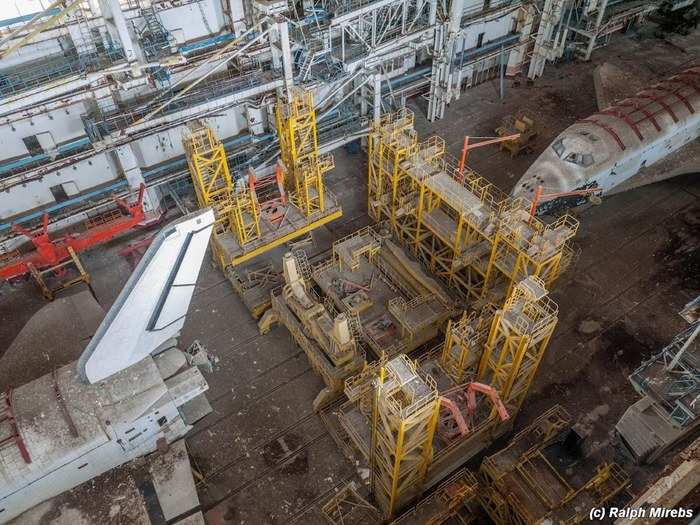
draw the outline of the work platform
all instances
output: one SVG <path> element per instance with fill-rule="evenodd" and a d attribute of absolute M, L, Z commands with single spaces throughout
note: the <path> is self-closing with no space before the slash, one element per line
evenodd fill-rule
<path fill-rule="evenodd" d="M 499 304 L 509 295 L 516 283 L 530 275 L 539 276 L 549 288 L 575 258 L 576 252 L 570 243 L 578 228 L 578 221 L 570 215 L 564 215 L 551 224 L 545 224 L 535 217 L 525 201 L 509 197 L 475 172 L 447 154 L 444 140 L 435 135 L 420 143 L 414 127 L 414 114 L 405 108 L 395 113 L 383 115 L 370 131 L 368 142 L 368 212 L 374 220 L 387 222 L 398 239 L 448 286 L 470 301 Z"/>
<path fill-rule="evenodd" d="M 266 333 L 274 322 L 279 322 L 287 328 L 297 344 L 304 350 L 313 368 L 324 380 L 326 387 L 315 400 L 314 408 L 318 409 L 342 395 L 346 380 L 355 374 L 362 372 L 369 362 L 389 359 L 397 355 L 412 352 L 435 339 L 449 318 L 456 313 L 451 296 L 398 246 L 392 241 L 388 231 L 379 227 L 367 227 L 333 243 L 331 257 L 311 266 L 303 249 L 288 253 L 283 257 L 284 283 L 271 291 L 272 307 L 259 322 L 261 332 Z"/>
<path fill-rule="evenodd" d="M 479 498 L 483 507 L 497 525 L 504 525 L 513 523 L 534 524 L 549 520 L 553 523 L 579 523 L 589 519 L 589 510 L 603 506 L 628 486 L 630 477 L 615 463 L 602 464 L 596 467 L 578 462 L 578 436 L 570 430 L 571 416 L 560 406 L 556 405 L 515 436 L 507 447 L 483 460 L 480 471 L 483 482 L 480 486 Z M 586 474 L 586 470 L 592 470 L 592 474 Z"/>
<path fill-rule="evenodd" d="M 401 353 L 408 353 L 430 341 L 438 335 L 440 327 L 456 312 L 452 298 L 444 288 L 399 246 L 391 238 L 389 232 L 381 227 L 366 228 L 334 243 L 332 257 L 312 268 L 312 278 L 323 294 L 329 298 L 336 309 L 358 320 L 362 336 L 376 357 L 390 358 Z"/>
<path fill-rule="evenodd" d="M 324 199 L 326 206 L 323 211 L 319 211 L 309 216 L 305 216 L 300 209 L 292 204 L 288 204 L 276 213 L 282 215 L 283 219 L 276 224 L 261 216 L 260 222 L 260 237 L 242 245 L 235 233 L 227 231 L 215 234 L 212 241 L 218 264 L 223 268 L 230 266 L 237 266 L 254 258 L 261 254 L 302 236 L 329 222 L 342 216 L 342 210 L 333 194 L 325 189 Z"/>
<path fill-rule="evenodd" d="M 333 156 L 319 153 L 315 113 L 311 92 L 293 91 L 288 101 L 278 100 L 276 108 L 276 119 L 281 159 L 272 175 L 259 176 L 251 169 L 242 179 L 234 180 L 231 176 L 224 147 L 210 128 L 200 122 L 191 126 L 190 133 L 185 141 L 188 163 L 199 205 L 214 208 L 217 220 L 211 242 L 213 258 L 243 299 L 252 315 L 258 319 L 270 305 L 269 292 L 281 281 L 274 265 L 245 264 L 342 216 L 341 206 L 333 194 L 324 185 L 323 175 L 334 168 Z"/>
<path fill-rule="evenodd" d="M 391 360 L 381 359 L 370 364 L 361 372 L 345 381 L 345 399 L 322 409 L 322 417 L 332 435 L 346 455 L 355 461 L 368 464 L 372 473 L 384 478 L 397 476 L 401 481 L 392 485 L 387 496 L 374 499 L 386 518 L 392 518 L 425 489 L 436 486 L 467 461 L 510 430 L 536 372 L 557 321 L 557 307 L 549 298 L 541 280 L 532 276 L 518 284 L 501 309 L 485 307 L 480 314 L 464 314 L 459 321 L 449 321 L 443 343 L 422 354 L 415 363 L 402 355 Z M 380 421 L 378 416 L 384 403 L 377 392 L 378 384 L 390 389 L 394 383 L 403 385 L 406 409 L 392 408 L 397 414 L 392 422 Z M 393 437 L 394 447 L 377 450 L 378 436 L 387 432 Z M 410 450 L 404 448 L 404 443 L 421 444 L 421 460 L 417 462 Z M 434 413 L 421 411 L 430 392 L 435 396 Z M 407 474 L 401 475 L 402 469 L 416 469 L 414 487 L 406 484 Z M 393 474 L 387 474 L 393 462 L 396 466 Z M 418 440 L 414 428 L 422 429 Z"/>

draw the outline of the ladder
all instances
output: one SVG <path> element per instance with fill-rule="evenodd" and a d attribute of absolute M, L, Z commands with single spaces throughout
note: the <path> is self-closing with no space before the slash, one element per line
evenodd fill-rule
<path fill-rule="evenodd" d="M 0 393 L 0 449 L 5 448 L 13 444 L 17 447 L 23 460 L 28 464 L 32 462 L 29 453 L 21 436 L 15 420 L 12 404 L 12 390 L 10 387 L 6 392 Z"/>
<path fill-rule="evenodd" d="M 144 50 L 154 59 L 169 53 L 170 43 L 171 36 L 162 24 L 156 12 L 155 7 L 151 6 L 140 10 L 140 14 L 146 24 L 140 32 L 141 39 L 147 49 Z"/>

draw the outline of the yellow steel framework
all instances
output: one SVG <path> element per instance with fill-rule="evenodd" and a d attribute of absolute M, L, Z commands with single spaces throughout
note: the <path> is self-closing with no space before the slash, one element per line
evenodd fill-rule
<path fill-rule="evenodd" d="M 251 242 L 261 238 L 260 210 L 255 190 L 252 182 L 246 187 L 236 188 L 234 192 L 234 201 L 232 226 L 240 244 L 244 246 Z"/>
<path fill-rule="evenodd" d="M 236 184 L 231 177 L 224 148 L 211 129 L 201 123 L 194 124 L 184 142 L 190 171 L 200 207 L 211 206 L 216 212 L 217 224 L 212 240 L 212 255 L 222 269 L 230 269 L 308 232 L 341 216 L 342 212 L 334 196 L 324 187 L 323 174 L 334 167 L 332 155 L 319 155 L 316 131 L 315 111 L 310 93 L 295 92 L 289 103 L 279 102 L 277 106 L 277 122 L 282 156 L 285 166 L 281 169 L 288 192 L 284 194 L 281 178 L 277 179 L 281 197 L 269 196 L 261 203 L 256 192 L 260 185 L 277 186 L 264 179 L 257 180 L 252 172 L 248 178 L 248 184 Z"/>
<path fill-rule="evenodd" d="M 432 137 L 427 141 L 422 143 L 417 154 L 408 161 L 406 170 L 419 184 L 417 204 L 415 211 L 416 225 L 412 240 L 414 253 L 418 254 L 428 265 L 432 271 L 471 299 L 478 299 L 484 294 L 486 281 L 488 256 L 493 248 L 494 234 L 497 230 L 501 203 L 506 198 L 493 185 L 471 172 L 461 175 L 454 160 L 444 155 L 444 141 L 438 137 Z"/>
<path fill-rule="evenodd" d="M 462 468 L 439 485 L 431 495 L 423 499 L 415 506 L 390 523 L 390 525 L 405 525 L 419 523 L 426 525 L 440 525 L 444 523 L 450 523 L 456 525 L 468 525 L 476 521 L 478 514 L 478 502 L 477 497 L 479 490 L 479 482 L 475 475 L 465 468 Z"/>
<path fill-rule="evenodd" d="M 414 363 L 403 354 L 394 358 L 381 368 L 374 389 L 374 398 L 372 410 L 372 437 L 370 459 L 372 491 L 376 502 L 386 518 L 390 518 L 409 501 L 421 493 L 433 452 L 433 438 L 439 414 L 439 399 L 436 385 L 432 377 L 419 375 Z"/>
<path fill-rule="evenodd" d="M 444 141 L 435 136 L 419 144 L 413 126 L 413 113 L 405 108 L 396 113 L 385 115 L 371 127 L 368 142 L 368 208 L 370 216 L 377 221 L 388 221 L 395 235 L 438 276 L 452 288 L 472 300 L 482 299 L 499 304 L 508 295 L 516 283 L 529 275 L 539 275 L 549 287 L 572 260 L 573 252 L 568 243 L 578 229 L 578 221 L 567 215 L 548 227 L 532 216 L 524 201 L 510 198 L 470 169 L 460 168 L 458 161 L 446 154 Z"/>
<path fill-rule="evenodd" d="M 377 509 L 363 498 L 359 493 L 354 482 L 350 482 L 334 493 L 322 507 L 321 512 L 328 522 L 334 525 L 375 525 L 381 522 L 381 516 Z"/>
<path fill-rule="evenodd" d="M 418 142 L 416 133 L 413 128 L 414 120 L 414 114 L 409 110 L 405 108 L 395 113 L 388 113 L 383 115 L 378 124 L 374 124 L 368 138 L 368 182 L 369 186 L 368 205 L 368 213 L 377 222 L 388 219 L 395 232 L 404 231 L 401 226 L 402 218 L 411 217 L 402 209 L 402 204 L 410 204 L 410 199 L 406 202 L 407 184 L 402 180 L 406 174 L 400 167 L 405 160 L 416 152 Z"/>
<path fill-rule="evenodd" d="M 184 142 L 190 172 L 198 201 L 200 207 L 213 207 L 219 223 L 227 223 L 229 210 L 232 203 L 233 184 L 229 169 L 223 144 L 216 137 L 211 129 L 201 123 L 197 123 L 190 128 L 189 133 Z"/>
<path fill-rule="evenodd" d="M 261 237 L 259 204 L 252 186 L 235 188 L 231 177 L 223 144 L 218 140 L 211 129 L 198 122 L 191 129 L 184 142 L 189 167 L 199 205 L 203 207 L 212 207 L 215 213 L 217 226 L 214 235 L 220 235 L 229 230 L 233 231 L 239 243 L 243 246 Z"/>
<path fill-rule="evenodd" d="M 547 295 L 547 291 L 542 280 L 533 275 L 522 281 L 516 286 L 503 307 L 497 311 L 494 317 L 477 373 L 478 381 L 488 383 L 497 390 L 500 397 L 510 413 L 517 413 L 530 387 L 558 320 L 558 307 Z"/>
<path fill-rule="evenodd" d="M 416 490 L 432 486 L 509 430 L 531 385 L 557 321 L 557 306 L 548 297 L 542 280 L 532 276 L 520 282 L 499 310 L 487 304 L 479 314 L 465 314 L 457 322 L 449 322 L 442 347 L 421 357 L 420 370 L 429 372 L 444 393 L 473 381 L 493 387 L 506 407 L 509 418 L 504 420 L 494 404 L 484 403 L 480 396 L 477 409 L 465 415 L 469 420 L 468 431 L 445 441 L 443 432 L 433 441 L 428 452 L 416 436 L 434 435 L 445 423 L 445 418 L 432 420 L 423 412 L 417 420 L 406 417 L 414 433 L 410 439 L 427 463 L 420 463 L 417 453 L 407 455 L 402 443 L 409 438 L 399 438 L 404 420 L 399 417 L 389 423 L 380 410 L 382 405 L 377 388 L 385 384 L 393 387 L 397 382 L 390 378 L 387 371 L 395 362 L 369 364 L 361 373 L 345 380 L 345 393 L 348 399 L 337 411 L 340 424 L 349 438 L 369 461 L 375 478 L 372 487 L 377 504 L 389 516 L 404 506 L 416 493 L 407 494 L 398 475 L 406 458 L 410 458 L 410 463 L 425 468 L 426 474 L 418 476 L 415 469 L 406 471 L 421 481 Z M 342 256 L 347 260 L 353 259 L 350 251 Z"/>
<path fill-rule="evenodd" d="M 548 522 L 569 525 L 577 524 L 589 520 L 589 509 L 603 506 L 629 484 L 629 476 L 615 463 L 605 463 L 597 467 L 596 472 L 591 479 L 577 488 L 567 479 L 568 475 L 559 471 L 547 458 L 544 450 L 555 442 L 561 440 L 570 426 L 570 416 L 561 406 L 555 406 L 514 437 L 505 449 L 484 459 L 480 468 L 483 482 L 478 494 L 481 505 L 497 525 L 534 525 Z"/>
<path fill-rule="evenodd" d="M 276 121 L 279 138 L 281 159 L 286 169 L 285 184 L 296 206 L 308 217 L 325 209 L 323 175 L 334 167 L 334 161 L 331 155 L 323 155 L 319 154 L 316 121 L 312 92 L 294 89 L 287 103 L 278 99 L 276 107 Z"/>
<path fill-rule="evenodd" d="M 501 214 L 501 221 L 496 236 L 488 267 L 489 271 L 487 281 L 499 281 L 499 272 L 508 284 L 506 295 L 510 294 L 515 284 L 530 275 L 539 276 L 549 288 L 571 262 L 574 254 L 569 242 L 576 232 L 579 225 L 578 221 L 570 215 L 564 215 L 551 224 L 545 224 L 530 215 L 527 204 L 521 199 L 514 199 L 509 201 Z"/>
<path fill-rule="evenodd" d="M 460 320 L 448 322 L 439 362 L 441 367 L 450 378 L 457 385 L 464 383 L 471 379 L 477 371 L 483 352 L 484 346 L 488 337 L 493 318 L 493 312 L 486 308 L 478 315 L 474 313 L 468 314 L 464 313 Z"/>

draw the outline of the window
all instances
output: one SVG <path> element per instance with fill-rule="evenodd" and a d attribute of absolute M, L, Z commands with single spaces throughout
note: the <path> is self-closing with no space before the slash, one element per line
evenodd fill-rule
<path fill-rule="evenodd" d="M 565 149 L 563 144 L 563 140 L 561 139 L 553 143 L 552 147 L 559 158 L 561 158 L 563 154 Z"/>
<path fill-rule="evenodd" d="M 69 198 L 62 184 L 50 187 L 50 190 L 56 202 L 58 203 L 67 201 Z"/>
<path fill-rule="evenodd" d="M 36 135 L 32 135 L 22 139 L 28 151 L 31 155 L 39 155 L 44 153 L 44 150 L 39 141 Z"/>
<path fill-rule="evenodd" d="M 594 163 L 594 159 L 592 155 L 588 153 L 584 154 L 578 153 L 570 153 L 565 159 L 566 161 L 580 166 L 587 167 Z"/>
<path fill-rule="evenodd" d="M 579 131 L 578 134 L 587 138 L 592 142 L 596 142 L 600 139 L 595 135 L 587 131 Z"/>
<path fill-rule="evenodd" d="M 479 33 L 476 46 L 477 49 L 483 47 L 483 42 L 485 34 L 486 33 Z"/>

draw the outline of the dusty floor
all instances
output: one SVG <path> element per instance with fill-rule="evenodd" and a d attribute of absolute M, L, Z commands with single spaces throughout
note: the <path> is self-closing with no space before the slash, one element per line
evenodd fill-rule
<path fill-rule="evenodd" d="M 575 268 L 560 283 L 553 296 L 560 306 L 560 324 L 516 427 L 520 428 L 557 400 L 592 431 L 588 444 L 596 460 L 616 458 L 632 473 L 636 492 L 664 463 L 641 469 L 631 466 L 610 443 L 612 427 L 635 396 L 626 375 L 652 352 L 660 348 L 685 325 L 676 312 L 700 291 L 700 178 L 690 175 L 605 199 L 603 204 L 580 212 L 581 227 L 577 239 L 582 254 Z M 344 458 L 310 405 L 323 385 L 284 329 L 277 327 L 264 337 L 258 335 L 256 325 L 220 271 L 205 264 L 182 336 L 183 346 L 197 338 L 221 360 L 216 371 L 208 377 L 213 413 L 200 422 L 187 439 L 189 450 L 206 482 L 200 484 L 200 499 L 211 523 L 316 523 L 321 518 L 309 509 L 349 479 L 357 479 L 356 468 Z M 645 80 L 658 78 L 699 55 L 700 33 L 668 42 L 657 40 L 636 41 L 625 36 L 595 53 L 593 63 L 554 65 L 534 86 L 508 86 L 506 101 L 499 100 L 495 81 L 466 92 L 448 110 L 447 118 L 433 125 L 424 121 L 424 100 L 412 101 L 421 140 L 435 132 L 444 137 L 452 154 L 457 155 L 464 135 L 491 135 L 503 116 L 525 107 L 541 127 L 534 153 L 514 160 L 494 147 L 473 152 L 468 163 L 506 191 L 558 132 L 596 110 L 592 69 L 606 60 Z M 342 236 L 366 224 L 366 164 L 363 154 L 349 155 L 343 150 L 335 152 L 336 167 L 326 180 L 343 204 L 344 216 L 330 225 L 324 239 Z M 123 240 L 82 258 L 93 277 L 96 296 L 107 308 L 130 273 L 130 266 L 116 254 Z M 4 288 L 0 301 L 0 346 L 5 347 L 42 301 L 29 283 L 13 289 Z M 589 334 L 578 330 L 582 321 L 595 321 L 600 327 Z"/>

